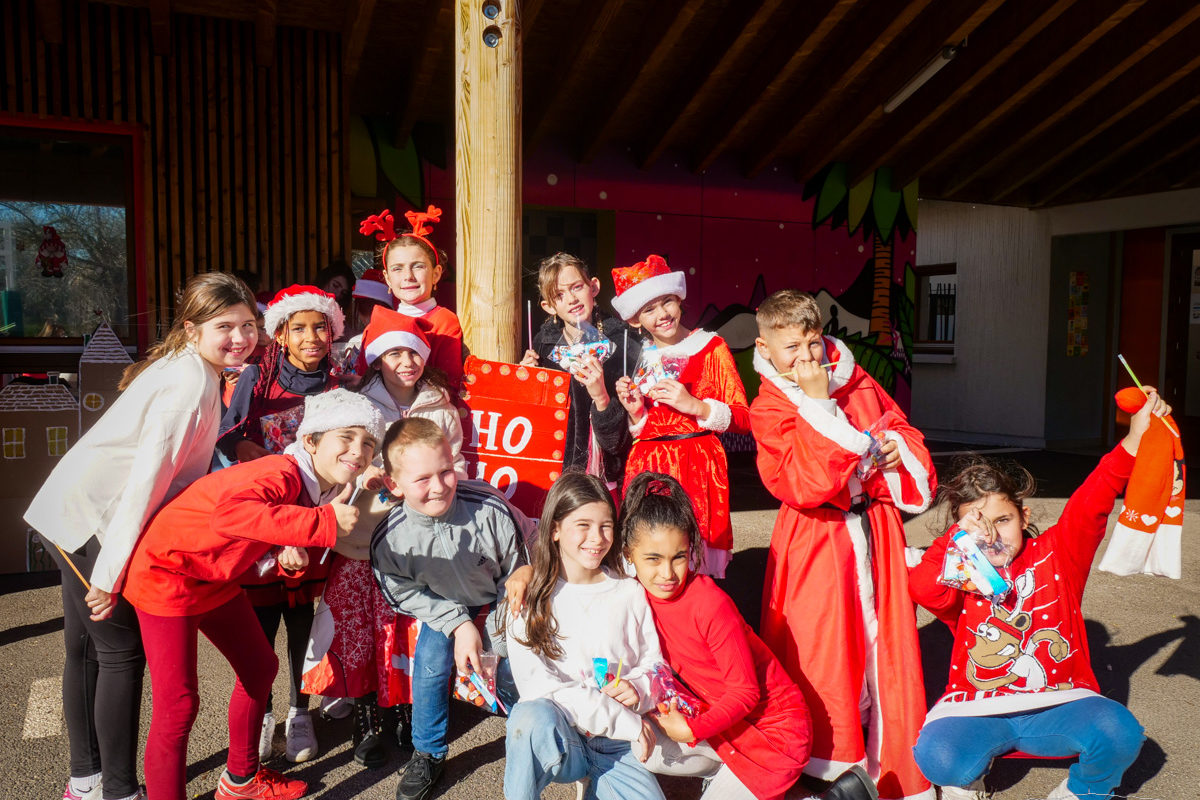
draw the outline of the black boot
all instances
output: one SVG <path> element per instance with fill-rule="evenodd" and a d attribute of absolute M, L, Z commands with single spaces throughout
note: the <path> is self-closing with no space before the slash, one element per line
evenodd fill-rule
<path fill-rule="evenodd" d="M 412 738 L 412 704 L 400 704 L 394 707 L 396 714 L 396 722 L 395 731 L 397 744 L 402 751 L 409 752 L 414 750 Z"/>
<path fill-rule="evenodd" d="M 376 768 L 383 766 L 386 762 L 386 753 L 380 725 L 378 707 L 375 701 L 375 694 L 355 699 L 355 723 L 353 740 L 354 748 L 354 760 L 365 767 Z"/>
<path fill-rule="evenodd" d="M 822 800 L 878 800 L 878 792 L 873 782 L 861 766 L 855 765 L 842 774 L 822 793 L 818 797 Z"/>

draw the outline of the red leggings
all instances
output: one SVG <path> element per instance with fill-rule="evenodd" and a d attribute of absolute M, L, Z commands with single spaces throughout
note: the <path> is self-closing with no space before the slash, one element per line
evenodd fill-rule
<path fill-rule="evenodd" d="M 163 617 L 137 610 L 151 679 L 152 717 L 145 753 L 145 776 L 148 795 L 156 800 L 186 800 L 187 742 L 199 708 L 197 665 L 197 631 L 202 632 L 231 664 L 236 677 L 227 715 L 230 739 L 227 767 L 234 775 L 252 775 L 258 770 L 258 740 L 266 704 L 278 667 L 278 658 L 266 639 L 244 592 L 233 600 L 206 613 L 191 616 Z"/>

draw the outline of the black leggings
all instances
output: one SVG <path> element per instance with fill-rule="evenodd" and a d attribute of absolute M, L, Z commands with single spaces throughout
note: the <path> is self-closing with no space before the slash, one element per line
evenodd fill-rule
<path fill-rule="evenodd" d="M 136 763 L 145 659 L 136 612 L 128 602 L 119 599 L 110 618 L 94 623 L 84 599 L 86 590 L 56 548 L 49 548 L 61 568 L 64 618 L 65 663 L 63 677 L 63 708 L 69 739 L 71 777 L 83 778 L 102 772 L 103 796 L 107 800 L 129 797 L 139 791 Z M 98 541 L 94 538 L 69 558 L 84 576 L 90 575 L 99 551 Z"/>
<path fill-rule="evenodd" d="M 281 621 L 284 623 L 287 639 L 286 647 L 287 651 L 290 680 L 289 700 L 291 707 L 307 709 L 309 704 L 309 695 L 300 692 L 303 665 L 314 616 L 314 605 L 310 602 L 289 608 L 286 603 L 267 606 L 255 606 L 254 610 L 268 641 L 274 649 L 275 640 Z M 273 698 L 268 700 L 267 711 L 272 710 Z"/>

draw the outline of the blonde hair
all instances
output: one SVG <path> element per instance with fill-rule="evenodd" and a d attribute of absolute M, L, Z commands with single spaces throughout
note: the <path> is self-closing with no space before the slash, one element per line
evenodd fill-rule
<path fill-rule="evenodd" d="M 756 311 L 756 322 L 760 333 L 766 330 L 774 330 L 792 327 L 799 327 L 804 331 L 814 330 L 819 331 L 823 328 L 820 308 L 811 294 L 795 289 L 785 289 L 773 293 L 762 302 Z"/>
<path fill-rule="evenodd" d="M 196 274 L 188 280 L 178 301 L 176 314 L 172 326 L 164 338 L 150 347 L 144 359 L 127 367 L 117 388 L 124 390 L 150 365 L 161 358 L 175 354 L 183 350 L 188 343 L 188 333 L 184 324 L 190 322 L 194 325 L 200 325 L 224 313 L 233 306 L 244 305 L 253 313 L 257 308 L 254 296 L 243 281 L 231 274 L 216 272 Z"/>
<path fill-rule="evenodd" d="M 419 444 L 435 448 L 445 444 L 447 440 L 442 428 L 431 420 L 419 417 L 411 417 L 398 420 L 387 429 L 381 447 L 386 472 L 391 474 L 401 455 L 408 449 Z"/>
<path fill-rule="evenodd" d="M 558 252 L 553 255 L 540 260 L 538 267 L 538 284 L 540 293 L 543 300 L 548 303 L 552 303 L 556 288 L 559 274 L 565 269 L 575 267 L 584 281 L 590 281 L 592 277 L 585 261 L 578 257 L 564 252 Z"/>

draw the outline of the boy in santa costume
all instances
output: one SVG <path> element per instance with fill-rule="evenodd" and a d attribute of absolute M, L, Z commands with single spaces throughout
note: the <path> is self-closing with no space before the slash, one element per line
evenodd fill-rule
<path fill-rule="evenodd" d="M 792 289 L 773 293 L 758 308 L 755 367 L 764 381 L 751 409 L 751 424 L 758 447 L 758 468 L 766 488 L 783 503 L 773 530 L 764 589 L 761 636 L 801 688 L 813 717 L 813 747 L 805 773 L 829 781 L 854 764 L 863 764 L 878 786 L 880 798 L 933 800 L 933 789 L 914 763 L 911 750 L 926 711 L 914 609 L 909 598 L 901 510 L 915 514 L 927 508 L 935 490 L 933 467 L 921 433 L 909 424 L 900 408 L 855 361 L 843 342 L 823 336 L 820 310 L 812 296 Z"/>

